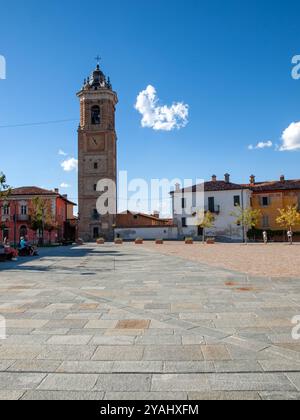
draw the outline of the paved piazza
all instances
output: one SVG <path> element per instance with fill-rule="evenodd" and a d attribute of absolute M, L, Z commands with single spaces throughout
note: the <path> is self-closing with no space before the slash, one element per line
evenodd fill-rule
<path fill-rule="evenodd" d="M 6 318 L 8 339 L 0 341 L 0 399 L 241 399 L 300 399 L 300 342 L 292 339 L 292 318 L 300 313 L 300 282 L 296 279 L 267 278 L 251 277 L 160 253 L 155 250 L 131 244 L 121 246 L 112 245 L 49 249 L 41 251 L 41 257 L 36 259 L 21 259 L 17 262 L 0 264 L 0 314 Z"/>

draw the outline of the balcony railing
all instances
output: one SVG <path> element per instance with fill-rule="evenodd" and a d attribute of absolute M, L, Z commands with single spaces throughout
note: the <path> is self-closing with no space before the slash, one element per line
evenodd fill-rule
<path fill-rule="evenodd" d="M 205 206 L 203 210 L 203 207 L 192 207 L 191 210 L 191 214 L 195 216 L 198 214 L 199 214 L 204 211 L 206 214 L 208 211 L 214 214 L 220 214 L 221 210 L 221 206 L 219 205 L 214 205 L 214 207 L 210 206 Z"/>
<path fill-rule="evenodd" d="M 29 221 L 29 215 L 17 215 L 17 221 L 24 222 L 25 222 Z"/>
<path fill-rule="evenodd" d="M 14 222 L 15 219 L 17 222 L 29 222 L 30 220 L 30 216 L 28 215 L 16 215 L 16 216 L 14 220 L 14 215 L 1 215 L 1 221 L 9 223 L 10 222 Z"/>
<path fill-rule="evenodd" d="M 220 214 L 221 210 L 221 209 L 220 205 L 215 205 L 213 206 L 205 206 L 205 212 L 209 212 L 213 214 Z"/>

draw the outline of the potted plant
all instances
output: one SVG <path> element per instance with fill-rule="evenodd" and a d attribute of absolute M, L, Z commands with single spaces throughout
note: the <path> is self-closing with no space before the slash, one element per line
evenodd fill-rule
<path fill-rule="evenodd" d="M 135 243 L 137 245 L 142 245 L 143 243 L 143 239 L 141 238 L 136 238 Z"/>
<path fill-rule="evenodd" d="M 103 238 L 98 238 L 96 242 L 97 242 L 98 245 L 102 245 L 105 244 L 105 239 Z"/>
<path fill-rule="evenodd" d="M 155 243 L 157 244 L 155 245 L 163 245 L 164 244 L 164 240 L 162 239 L 156 239 Z"/>
<path fill-rule="evenodd" d="M 118 245 L 122 245 L 123 243 L 123 239 L 119 237 L 115 238 L 115 244 Z"/>
<path fill-rule="evenodd" d="M 193 245 L 194 241 L 193 242 L 193 238 L 189 237 L 191 238 L 185 238 L 185 244 L 189 245 Z"/>
<path fill-rule="evenodd" d="M 211 245 L 215 244 L 215 238 L 213 237 L 208 237 L 206 240 L 206 244 Z"/>

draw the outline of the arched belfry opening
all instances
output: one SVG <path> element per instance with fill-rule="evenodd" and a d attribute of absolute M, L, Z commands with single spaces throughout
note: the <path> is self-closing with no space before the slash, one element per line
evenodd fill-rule
<path fill-rule="evenodd" d="M 100 111 L 100 107 L 97 105 L 93 105 L 91 109 L 91 124 L 94 125 L 100 125 L 101 123 Z"/>

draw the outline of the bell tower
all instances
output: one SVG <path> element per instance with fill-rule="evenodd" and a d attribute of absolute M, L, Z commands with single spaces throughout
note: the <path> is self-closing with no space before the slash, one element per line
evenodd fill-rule
<path fill-rule="evenodd" d="M 79 206 L 79 219 L 78 234 L 85 242 L 92 241 L 100 237 L 104 237 L 107 239 L 113 239 L 114 227 L 116 220 L 116 214 L 100 215 L 97 210 L 97 201 L 101 193 L 97 191 L 97 185 L 100 180 L 108 179 L 117 182 L 117 161 L 116 146 L 117 138 L 115 128 L 115 117 L 116 107 L 118 100 L 117 94 L 113 91 L 110 79 L 105 76 L 98 63 L 96 68 L 88 78 L 84 80 L 83 86 L 77 94 L 80 101 L 80 123 L 78 131 L 78 176 Z"/>

